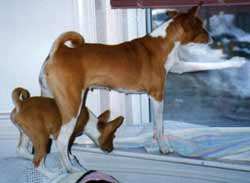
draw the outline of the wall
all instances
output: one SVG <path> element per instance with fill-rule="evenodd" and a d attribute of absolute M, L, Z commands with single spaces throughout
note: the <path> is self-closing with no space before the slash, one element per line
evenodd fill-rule
<path fill-rule="evenodd" d="M 38 77 L 41 65 L 49 52 L 54 39 L 61 33 L 68 30 L 74 30 L 76 26 L 73 1 L 63 0 L 45 0 L 39 1 L 27 0 L 23 1 L 17 0 L 0 1 L 0 20 L 1 24 L 0 37 L 1 42 L 0 47 L 1 52 L 0 57 L 0 142 L 1 146 L 0 155 L 1 157 L 14 155 L 18 134 L 16 128 L 10 123 L 9 114 L 13 107 L 11 97 L 11 93 L 14 88 L 20 86 L 27 88 L 31 93 L 33 95 L 40 95 L 40 90 L 38 81 Z"/>
<path fill-rule="evenodd" d="M 17 0 L 9 0 L 7 1 L 1 1 L 0 6 L 0 21 L 2 25 L 0 32 L 0 38 L 1 42 L 0 47 L 1 52 L 0 57 L 1 62 L 0 63 L 0 112 L 5 113 L 10 111 L 12 107 L 12 104 L 10 96 L 12 89 L 18 86 L 22 86 L 30 90 L 33 96 L 40 94 L 40 89 L 38 83 L 38 77 L 41 65 L 48 54 L 54 39 L 61 33 L 67 30 L 71 30 L 75 28 L 74 19 L 74 9 L 72 1 L 62 0 L 47 0 L 39 1 L 27 0 L 23 1 Z"/>

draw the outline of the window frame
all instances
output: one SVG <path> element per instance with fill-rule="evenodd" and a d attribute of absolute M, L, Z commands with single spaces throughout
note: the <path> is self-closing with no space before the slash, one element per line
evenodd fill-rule
<path fill-rule="evenodd" d="M 198 4 L 202 1 L 201 0 L 177 0 L 173 1 L 159 0 L 112 0 L 110 1 L 112 8 L 178 8 L 176 7 L 180 8 L 193 6 Z M 203 5 L 206 6 L 223 6 L 242 5 L 249 5 L 250 3 L 250 1 L 248 0 L 236 0 L 238 1 L 232 0 L 203 0 Z"/>

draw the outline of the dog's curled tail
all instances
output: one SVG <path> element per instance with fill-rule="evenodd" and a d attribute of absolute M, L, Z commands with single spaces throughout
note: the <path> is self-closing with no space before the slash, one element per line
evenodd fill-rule
<path fill-rule="evenodd" d="M 50 50 L 50 55 L 52 55 L 61 47 L 59 46 L 65 45 L 63 44 L 67 41 L 71 41 L 71 45 L 72 44 L 74 48 L 77 47 L 81 46 L 84 42 L 84 38 L 78 33 L 73 31 L 69 31 L 69 32 L 62 33 L 55 41 L 53 44 L 51 51 Z"/>
<path fill-rule="evenodd" d="M 12 93 L 12 99 L 15 106 L 17 112 L 19 112 L 21 108 L 22 102 L 23 101 L 28 98 L 30 97 L 30 95 L 29 91 L 23 88 L 19 87 L 17 88 L 15 88 Z"/>

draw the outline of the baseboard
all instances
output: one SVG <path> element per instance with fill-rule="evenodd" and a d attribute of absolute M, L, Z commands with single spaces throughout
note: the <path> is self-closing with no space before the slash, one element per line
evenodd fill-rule
<path fill-rule="evenodd" d="M 0 112 L 0 140 L 14 140 L 18 138 L 18 131 L 11 121 L 10 118 L 10 113 L 2 112 Z"/>

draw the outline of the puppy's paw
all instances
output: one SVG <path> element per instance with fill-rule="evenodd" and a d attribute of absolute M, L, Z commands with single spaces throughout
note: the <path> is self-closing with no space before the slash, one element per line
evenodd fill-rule
<path fill-rule="evenodd" d="M 19 147 L 16 149 L 17 154 L 21 157 L 26 159 L 31 160 L 33 159 L 33 155 L 29 152 L 27 151 L 29 150 Z"/>

